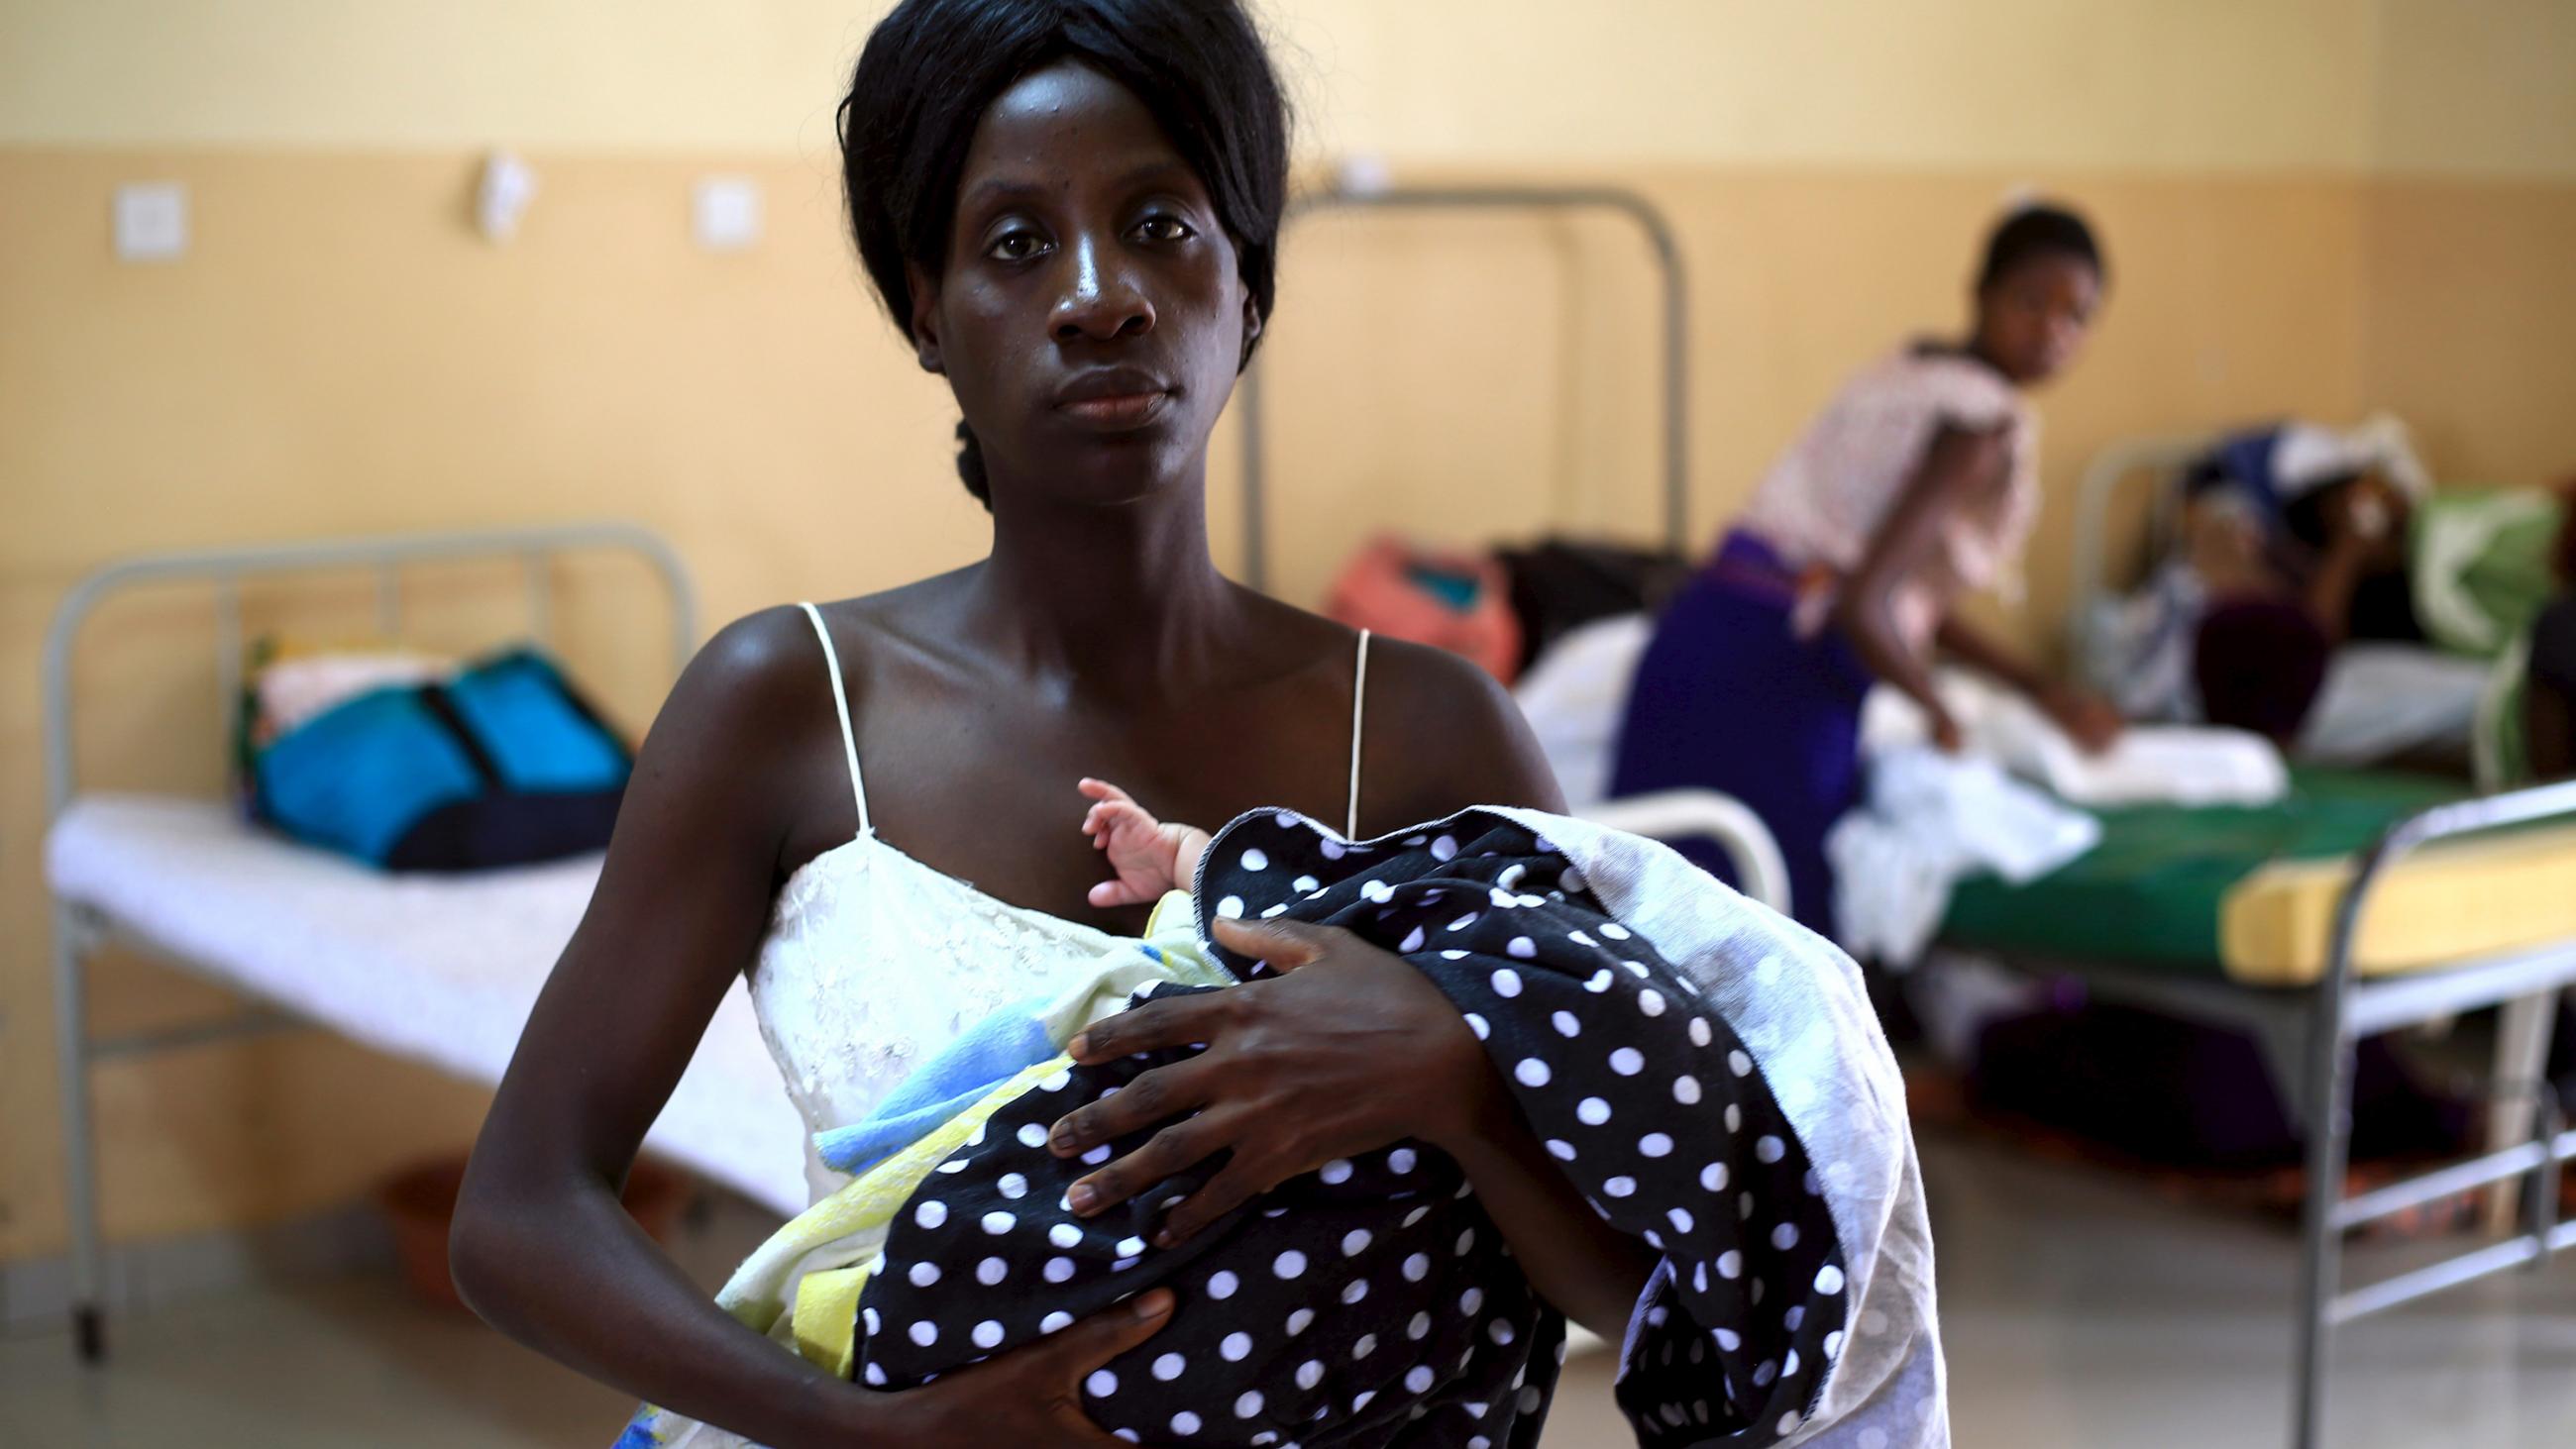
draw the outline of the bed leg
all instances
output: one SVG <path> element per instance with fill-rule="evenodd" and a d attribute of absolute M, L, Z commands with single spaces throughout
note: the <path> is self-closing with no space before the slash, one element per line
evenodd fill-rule
<path fill-rule="evenodd" d="M 2488 1112 L 2486 1151 L 2502 1151 L 2532 1139 L 2532 1127 L 2540 1114 L 2541 1098 L 2550 1088 L 2543 1081 L 2557 1005 L 2557 992 L 2549 991 L 2506 1002 L 2500 1010 L 2491 1090 L 2495 1095 Z M 2484 1225 L 2491 1234 L 2502 1235 L 2514 1229 L 2515 1201 L 2520 1184 L 2510 1179 L 2488 1187 Z"/>
<path fill-rule="evenodd" d="M 2324 1441 L 2324 1408 L 2332 1335 L 2331 1311 L 2338 1280 L 2342 1233 L 2334 1218 L 2343 1195 L 2349 1148 L 2353 1043 L 2346 1037 L 2342 973 L 2331 973 L 2317 989 L 2318 1002 L 2311 1020 L 2307 1069 L 2307 1157 L 2298 1284 L 2292 1449 L 2317 1449 Z"/>
<path fill-rule="evenodd" d="M 75 1348 L 82 1364 L 100 1364 L 105 1358 L 103 1256 L 96 1185 L 95 1137 L 91 1106 L 85 970 L 89 933 L 86 923 L 72 907 L 58 903 L 54 913 L 54 977 L 60 1114 L 65 1150 L 66 1209 L 71 1239 L 72 1325 Z"/>
<path fill-rule="evenodd" d="M 77 1356 L 84 1365 L 102 1364 L 105 1357 L 104 1325 L 101 1311 L 95 1303 L 80 1303 L 73 1308 L 73 1329 Z"/>

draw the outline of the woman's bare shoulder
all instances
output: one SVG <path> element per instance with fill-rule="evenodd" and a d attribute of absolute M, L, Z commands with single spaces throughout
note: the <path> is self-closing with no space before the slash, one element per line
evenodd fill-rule
<path fill-rule="evenodd" d="M 1509 805 L 1561 810 L 1562 794 L 1510 690 L 1481 668 L 1451 651 L 1399 640 L 1374 639 L 1365 743 L 1371 755 L 1364 773 L 1364 796 L 1378 802 L 1366 811 L 1371 820 L 1405 824 L 1475 805 Z"/>

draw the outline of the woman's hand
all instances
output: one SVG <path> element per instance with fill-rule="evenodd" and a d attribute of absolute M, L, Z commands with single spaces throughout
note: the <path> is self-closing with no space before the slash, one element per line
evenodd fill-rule
<path fill-rule="evenodd" d="M 1208 1183 L 1169 1210 L 1156 1241 L 1176 1245 L 1251 1198 L 1302 1172 L 1410 1137 L 1439 1147 L 1473 1133 L 1491 1096 L 1502 1090 L 1479 1044 L 1448 999 L 1402 959 L 1338 928 L 1284 921 L 1258 924 L 1220 920 L 1210 928 L 1219 943 L 1285 974 L 1220 991 L 1152 1001 L 1088 1027 L 1069 1047 L 1077 1062 L 1093 1064 L 1144 1051 L 1205 1042 L 1199 1055 L 1142 1073 L 1111 1098 L 1081 1107 L 1054 1124 L 1050 1148 L 1062 1158 L 1184 1114 L 1141 1147 L 1076 1181 L 1068 1195 L 1077 1215 L 1095 1215 L 1226 1149 L 1231 1159 Z"/>
<path fill-rule="evenodd" d="M 874 1444 L 937 1446 L 964 1444 L 1008 1445 L 1013 1449 L 1123 1449 L 1124 1442 L 1096 1426 L 1085 1413 L 1081 1396 L 1084 1379 L 1113 1358 L 1149 1340 L 1168 1321 L 1174 1302 L 1171 1291 L 1158 1288 L 1019 1348 L 939 1378 L 919 1388 L 876 1394 L 859 1441 Z"/>
<path fill-rule="evenodd" d="M 2324 522 L 2330 549 L 2347 551 L 2376 563 L 2398 563 L 2403 561 L 2402 528 L 2407 512 L 2406 496 L 2375 476 L 2366 476 L 2338 488 L 2326 501 Z"/>
<path fill-rule="evenodd" d="M 2116 709 L 2100 696 L 2074 686 L 2058 683 L 2046 687 L 2038 701 L 2041 708 L 2087 754 L 2100 754 L 2115 744 L 2125 724 Z"/>

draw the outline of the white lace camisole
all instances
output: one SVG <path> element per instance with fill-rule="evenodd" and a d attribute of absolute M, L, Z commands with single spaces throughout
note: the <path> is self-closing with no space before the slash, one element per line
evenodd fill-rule
<path fill-rule="evenodd" d="M 971 1026 L 1011 1002 L 1046 994 L 1136 949 L 1130 939 L 1004 901 L 920 862 L 879 837 L 872 827 L 837 653 L 818 609 L 805 602 L 828 668 L 860 825 L 857 836 L 806 861 L 785 883 L 747 985 L 761 1032 L 808 1130 L 806 1177 L 817 1200 L 848 1180 L 822 1166 L 810 1145 L 812 1132 L 858 1121 L 899 1082 Z M 1357 838 L 1361 737 L 1370 635 L 1358 639 L 1345 838 Z"/>

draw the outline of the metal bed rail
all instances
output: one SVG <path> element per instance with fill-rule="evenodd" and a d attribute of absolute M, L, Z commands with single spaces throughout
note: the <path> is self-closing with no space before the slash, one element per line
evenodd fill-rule
<path fill-rule="evenodd" d="M 2576 1245 L 2576 1233 L 2553 1221 L 2555 1194 L 2544 1204 L 2540 1187 L 2554 1188 L 2559 1165 L 2576 1157 L 2576 1136 L 2561 1129 L 2557 1110 L 2539 1113 L 2545 1125 L 2525 1153 L 2502 1153 L 2389 1186 L 2354 1203 L 2342 1195 L 2349 1150 L 2352 1072 L 2359 1002 L 2400 993 L 2357 982 L 2356 948 L 2374 886 L 2401 860 L 2431 843 L 2576 814 L 2576 780 L 2434 806 L 2396 824 L 2364 854 L 2340 901 L 2307 1041 L 2306 1082 L 2309 1100 L 2320 1105 L 2308 1134 L 2292 1443 L 2299 1449 L 2315 1449 L 2323 1442 L 2326 1365 L 2334 1326 L 2515 1266 L 2545 1262 L 2552 1253 Z M 2342 1235 L 2357 1224 L 2402 1208 L 2409 1192 L 2431 1192 L 2448 1174 L 2466 1187 L 2520 1176 L 2532 1182 L 2534 1215 L 2521 1232 L 2495 1244 L 2357 1290 L 2339 1291 Z M 2559 945 L 2549 970 L 2537 970 L 2538 953 L 2489 968 L 2490 1004 L 2501 1004 L 2528 990 L 2557 989 L 2576 981 L 2576 941 Z"/>
<path fill-rule="evenodd" d="M 1645 236 L 1656 262 L 1661 295 L 1663 492 L 1661 521 L 1666 549 L 1678 555 L 1689 550 L 1688 488 L 1688 301 L 1686 264 L 1667 214 L 1639 192 L 1614 186 L 1480 186 L 1337 188 L 1303 196 L 1291 205 L 1282 228 L 1302 216 L 1330 209 L 1375 211 L 1598 212 L 1625 217 Z M 1268 586 L 1267 481 L 1264 462 L 1265 406 L 1264 365 L 1256 359 L 1237 389 L 1241 424 L 1244 565 L 1247 583 L 1258 589 Z"/>
<path fill-rule="evenodd" d="M 1598 802 L 1571 812 L 1579 817 L 1607 827 L 1666 842 L 1688 839 L 1710 839 L 1726 853 L 1741 883 L 1742 894 L 1786 916 L 1792 913 L 1791 887 L 1785 860 L 1773 835 L 1755 812 L 1734 797 L 1710 790 L 1679 789 Z"/>
<path fill-rule="evenodd" d="M 517 558 L 524 569 L 531 637 L 544 643 L 552 629 L 553 559 L 571 552 L 623 551 L 648 563 L 669 600 L 673 672 L 684 666 L 697 643 L 697 598 L 685 566 L 669 543 L 639 524 L 604 521 L 495 530 L 411 534 L 161 553 L 108 564 L 77 581 L 58 606 L 47 631 L 42 660 L 44 770 L 49 829 L 72 803 L 79 775 L 72 657 L 82 628 L 104 600 L 123 591 L 161 583 L 211 586 L 216 598 L 215 646 L 218 699 L 236 700 L 242 680 L 244 582 L 290 574 L 362 570 L 375 574 L 376 625 L 391 636 L 402 621 L 402 571 L 411 566 L 476 559 Z M 95 911 L 56 897 L 52 914 L 55 1028 L 71 1252 L 72 1313 L 76 1350 L 85 1362 L 104 1357 L 104 1248 L 99 1215 L 90 1067 L 96 1060 L 182 1048 L 296 1025 L 295 1018 L 258 1003 L 219 1020 L 106 1039 L 92 1038 L 87 1022 L 86 960 L 107 938 L 128 939 Z"/>

